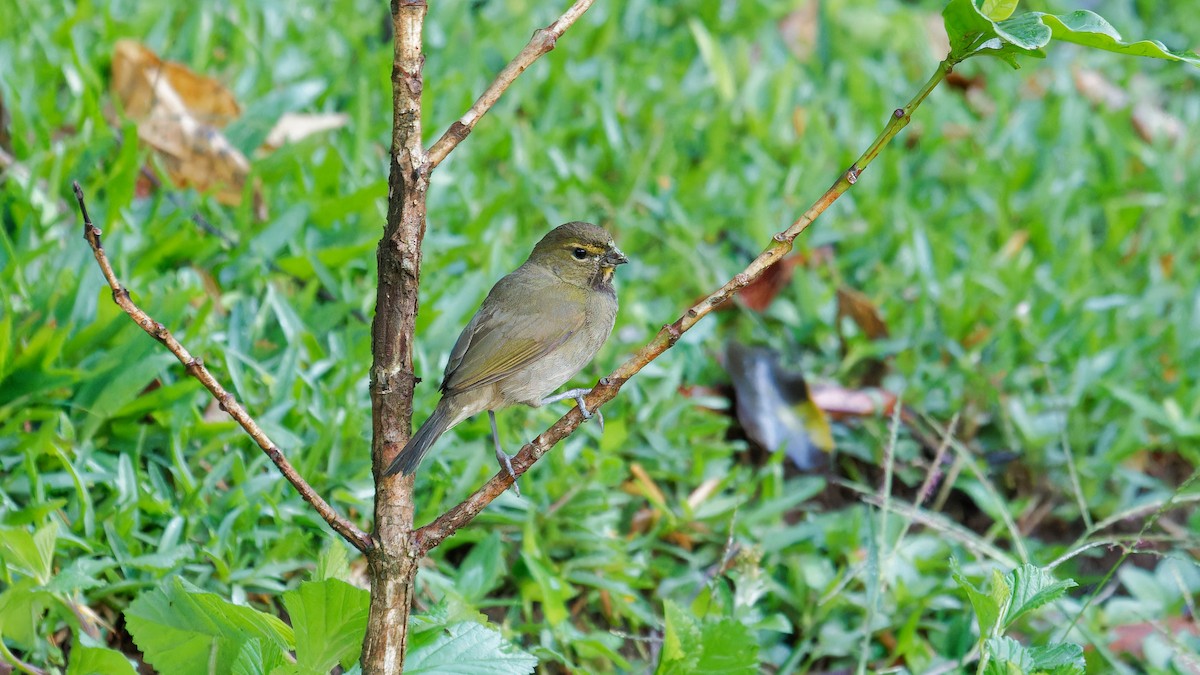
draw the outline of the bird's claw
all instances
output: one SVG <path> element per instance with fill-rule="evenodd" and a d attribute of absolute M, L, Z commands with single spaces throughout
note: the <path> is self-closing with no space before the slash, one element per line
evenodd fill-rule
<path fill-rule="evenodd" d="M 598 409 L 594 412 L 588 410 L 582 394 L 574 398 L 581 413 L 582 418 L 586 421 L 592 419 L 594 415 L 597 420 L 597 424 L 600 432 L 603 433 L 604 429 L 604 419 L 602 414 Z"/>
<path fill-rule="evenodd" d="M 517 497 L 521 496 L 520 490 L 517 481 L 517 476 L 511 464 L 512 457 L 497 448 L 496 455 L 498 461 L 501 467 L 512 479 L 512 489 Z"/>

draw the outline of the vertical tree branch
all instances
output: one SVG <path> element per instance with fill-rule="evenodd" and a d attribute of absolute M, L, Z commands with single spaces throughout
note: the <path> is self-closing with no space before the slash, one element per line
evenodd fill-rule
<path fill-rule="evenodd" d="M 386 467 L 410 435 L 413 391 L 416 380 L 413 372 L 412 343 L 418 300 L 422 239 L 425 231 L 427 176 L 425 155 L 421 142 L 421 99 L 423 84 L 422 32 L 427 7 L 425 0 L 391 0 L 395 50 L 392 77 L 394 110 L 387 221 L 377 252 L 378 270 L 377 304 L 372 329 L 373 366 L 371 370 L 372 430 L 372 465 L 376 484 L 374 546 L 368 555 L 371 596 L 367 633 L 361 658 L 362 670 L 369 675 L 388 675 L 401 672 L 407 645 L 407 630 L 419 557 L 411 535 L 413 519 L 413 477 L 384 476 Z"/>

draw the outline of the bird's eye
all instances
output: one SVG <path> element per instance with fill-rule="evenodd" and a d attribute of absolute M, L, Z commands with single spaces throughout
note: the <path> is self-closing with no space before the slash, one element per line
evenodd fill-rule
<path fill-rule="evenodd" d="M 588 252 L 583 248 L 578 247 L 573 249 L 572 254 L 574 258 L 578 260 L 582 260 L 586 259 Z"/>

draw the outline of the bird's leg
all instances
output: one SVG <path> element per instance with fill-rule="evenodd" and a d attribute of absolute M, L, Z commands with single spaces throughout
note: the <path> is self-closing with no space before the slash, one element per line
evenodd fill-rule
<path fill-rule="evenodd" d="M 502 449 L 498 433 L 498 429 L 495 416 L 494 411 L 489 409 L 488 412 L 495 449 L 496 457 L 500 465 L 513 479 L 512 488 L 517 497 L 520 497 L 520 491 L 517 482 L 517 477 L 512 467 L 511 461 L 512 457 L 505 453 Z"/>
<path fill-rule="evenodd" d="M 583 397 L 592 390 L 584 387 L 566 391 L 546 398 L 539 402 L 539 406 L 569 399 L 573 399 L 577 404 L 584 420 L 588 420 L 593 417 L 593 412 L 588 410 Z M 597 410 L 594 414 L 597 418 L 597 422 L 600 432 L 603 433 L 604 427 L 604 421 L 602 413 Z"/>

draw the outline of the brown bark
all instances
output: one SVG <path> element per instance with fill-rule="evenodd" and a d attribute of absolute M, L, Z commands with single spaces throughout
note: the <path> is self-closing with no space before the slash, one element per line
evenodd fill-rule
<path fill-rule="evenodd" d="M 374 548 L 367 553 L 371 588 L 368 629 L 360 662 L 366 675 L 401 673 L 407 646 L 407 631 L 419 555 L 413 543 L 413 477 L 385 476 L 386 467 L 411 435 L 412 398 L 416 379 L 413 372 L 412 342 L 417 311 L 422 239 L 425 232 L 427 175 L 421 137 L 421 97 L 423 85 L 422 29 L 427 7 L 424 0 L 392 0 L 391 6 L 395 43 L 393 74 L 393 126 L 387 222 L 377 251 L 378 277 L 376 310 L 372 330 L 373 362 L 370 387 L 373 418 L 372 465 L 376 483 Z"/>

